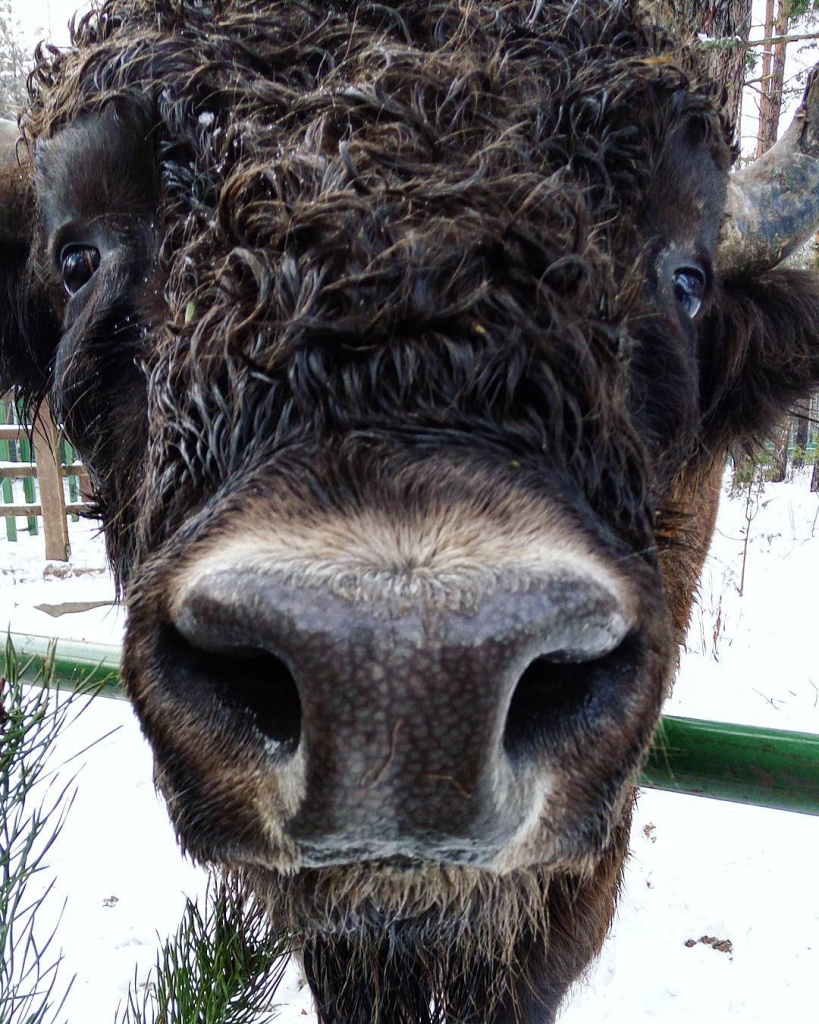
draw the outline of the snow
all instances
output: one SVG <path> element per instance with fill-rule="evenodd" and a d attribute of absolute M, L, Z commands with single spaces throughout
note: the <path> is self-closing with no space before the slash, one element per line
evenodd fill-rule
<path fill-rule="evenodd" d="M 115 644 L 121 643 L 124 629 L 124 612 L 115 603 L 114 581 L 107 569 L 103 544 L 96 522 L 85 520 L 69 523 L 71 558 L 69 563 L 45 561 L 43 535 L 29 536 L 24 527 L 26 520 L 18 517 L 18 542 L 10 543 L 6 540 L 4 518 L 0 521 L 0 626 L 19 632 Z M 66 602 L 96 604 L 100 606 L 87 611 L 56 617 L 41 609 Z"/>
<path fill-rule="evenodd" d="M 561 1019 L 562 1024 L 632 1024 L 637 1019 L 714 1024 L 737 1018 L 748 1024 L 815 1020 L 815 990 L 819 967 L 819 883 L 815 866 L 819 837 L 818 818 L 646 791 L 639 802 L 625 889 L 613 933 L 589 978 L 578 986 Z M 69 773 L 79 770 L 77 798 L 50 859 L 56 881 L 53 914 L 66 902 L 59 928 L 64 979 L 77 974 L 64 1017 L 87 1024 L 111 1024 L 136 970 L 142 979 L 153 962 L 159 938 L 175 928 L 187 895 L 204 891 L 204 873 L 179 856 L 163 807 L 153 791 L 150 754 L 127 704 L 99 698 L 66 729 L 57 750 Z M 750 527 L 744 594 L 739 596 L 746 497 L 724 498 L 676 688 L 666 708 L 670 713 L 819 732 L 819 668 L 815 655 L 816 605 L 812 585 L 819 576 L 819 496 L 810 493 L 806 475 L 786 484 L 766 484 Z M 123 614 L 113 603 L 114 586 L 105 568 L 102 544 L 89 523 L 71 525 L 72 561 L 69 567 L 42 561 L 42 537 L 0 542 L 0 620 L 18 631 L 113 643 L 122 638 Z M 282 1024 L 310 1024 L 310 998 L 293 968 L 280 992 Z M 55 617 L 42 608 L 75 604 L 100 606 Z"/>

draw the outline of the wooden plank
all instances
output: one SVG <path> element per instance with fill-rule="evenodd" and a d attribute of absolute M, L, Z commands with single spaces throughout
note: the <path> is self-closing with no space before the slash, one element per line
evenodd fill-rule
<path fill-rule="evenodd" d="M 22 503 L 20 504 L 0 505 L 0 517 L 5 516 L 42 516 L 42 506 L 38 503 Z M 91 511 L 92 507 L 90 503 L 83 502 L 65 504 L 65 510 L 68 515 L 76 514 L 81 515 L 85 514 Z"/>
<path fill-rule="evenodd" d="M 26 437 L 26 430 L 25 426 L 18 424 L 4 424 L 0 426 L 0 441 L 13 441 L 18 440 L 21 436 Z"/>
<path fill-rule="evenodd" d="M 46 403 L 41 406 L 34 428 L 33 439 L 42 512 L 46 559 L 68 561 L 69 543 L 62 475 L 59 463 L 59 436 Z"/>
<path fill-rule="evenodd" d="M 32 463 L 0 461 L 0 478 L 21 478 L 36 477 L 37 473 L 36 466 Z M 61 466 L 61 474 L 65 477 L 78 477 L 83 471 L 84 467 L 82 463 L 77 462 Z"/>
<path fill-rule="evenodd" d="M 0 477 L 5 478 L 13 478 L 32 477 L 36 476 L 36 465 L 19 462 L 0 461 Z"/>
<path fill-rule="evenodd" d="M 5 504 L 0 506 L 2 516 L 37 516 L 42 515 L 42 510 L 40 504 L 32 504 L 26 503 L 24 504 Z"/>

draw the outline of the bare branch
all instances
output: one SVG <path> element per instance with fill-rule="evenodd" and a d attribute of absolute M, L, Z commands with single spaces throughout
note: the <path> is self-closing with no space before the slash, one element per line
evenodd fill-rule
<path fill-rule="evenodd" d="M 761 46 L 786 44 L 797 42 L 819 39 L 819 32 L 815 33 L 774 35 L 763 39 L 753 40 L 742 40 L 741 44 L 747 48 L 755 48 Z M 739 45 L 740 41 L 738 39 L 735 44 Z"/>
<path fill-rule="evenodd" d="M 739 36 L 734 36 L 726 38 L 706 38 L 700 39 L 698 46 L 703 49 L 717 49 L 741 47 L 746 49 L 808 41 L 819 40 L 819 32 L 813 33 L 791 34 L 774 35 L 759 39 L 746 39 Z"/>

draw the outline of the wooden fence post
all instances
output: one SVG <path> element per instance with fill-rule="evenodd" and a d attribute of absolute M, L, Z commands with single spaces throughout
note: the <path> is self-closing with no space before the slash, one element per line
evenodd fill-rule
<path fill-rule="evenodd" d="M 59 458 L 60 453 L 59 434 L 52 420 L 47 404 L 43 402 L 33 429 L 34 450 L 42 513 L 46 559 L 67 561 L 69 556 L 69 542 L 62 474 Z"/>

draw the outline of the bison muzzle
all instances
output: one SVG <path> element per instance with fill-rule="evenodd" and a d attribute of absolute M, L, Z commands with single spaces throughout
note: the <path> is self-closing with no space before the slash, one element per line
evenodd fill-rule
<path fill-rule="evenodd" d="M 816 198 L 784 211 L 780 193 L 792 164 L 817 177 L 813 85 L 793 131 L 766 163 L 731 174 L 735 154 L 719 88 L 702 73 L 697 52 L 677 43 L 632 2 L 357 0 L 111 0 L 76 24 L 69 50 L 40 49 L 19 131 L 4 131 L 0 349 L 3 379 L 33 405 L 47 397 L 90 472 L 110 558 L 129 611 L 123 673 L 155 758 L 156 777 L 185 850 L 241 876 L 298 941 L 321 1021 L 336 1024 L 523 1024 L 553 1020 L 564 994 L 598 951 L 611 921 L 628 840 L 634 778 L 666 697 L 713 525 L 725 452 L 763 435 L 790 404 L 819 382 L 819 284 L 813 274 L 775 266 L 816 227 Z"/>

